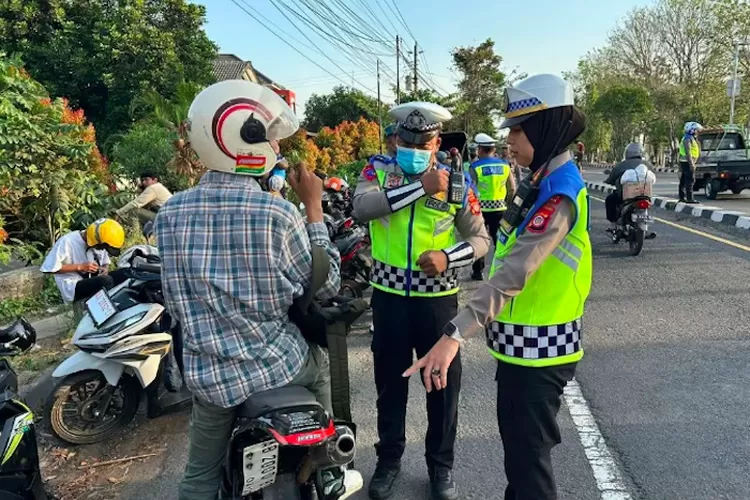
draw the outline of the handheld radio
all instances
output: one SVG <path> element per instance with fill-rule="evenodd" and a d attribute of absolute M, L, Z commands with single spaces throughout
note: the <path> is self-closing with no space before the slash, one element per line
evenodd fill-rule
<path fill-rule="evenodd" d="M 462 160 L 459 151 L 455 148 L 451 148 L 450 153 L 452 157 L 451 162 L 451 170 L 449 179 L 448 202 L 452 204 L 462 205 L 465 193 L 465 185 Z"/>
<path fill-rule="evenodd" d="M 539 194 L 541 181 L 544 177 L 550 162 L 555 155 L 563 138 L 566 136 L 572 124 L 572 120 L 568 120 L 557 139 L 556 143 L 543 167 L 536 172 L 529 175 L 521 182 L 517 189 L 509 206 L 505 212 L 503 219 L 501 220 L 500 227 L 506 234 L 509 234 L 522 223 L 535 203 Z"/>

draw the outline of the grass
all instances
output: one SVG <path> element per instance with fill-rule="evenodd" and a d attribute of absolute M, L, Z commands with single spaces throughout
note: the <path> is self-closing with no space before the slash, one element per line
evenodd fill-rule
<path fill-rule="evenodd" d="M 45 339 L 27 353 L 10 359 L 11 364 L 18 371 L 41 372 L 51 366 L 58 364 L 70 355 L 72 350 L 64 348 L 69 344 L 72 337 L 73 331 L 71 330 L 63 336 L 52 339 Z"/>
<path fill-rule="evenodd" d="M 63 304 L 62 299 L 53 279 L 48 277 L 45 282 L 42 292 L 34 296 L 20 298 L 8 299 L 0 301 L 0 325 L 10 323 L 20 316 L 28 318 L 35 318 L 43 315 L 48 308 L 59 306 Z"/>

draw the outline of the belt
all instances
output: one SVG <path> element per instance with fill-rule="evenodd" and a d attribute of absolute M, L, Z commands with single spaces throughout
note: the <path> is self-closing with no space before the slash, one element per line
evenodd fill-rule
<path fill-rule="evenodd" d="M 407 275 L 411 277 L 409 291 L 423 293 L 436 293 L 448 291 L 458 287 L 458 269 L 456 268 L 446 270 L 445 272 L 433 277 L 429 276 L 420 270 L 409 270 L 390 265 L 380 261 L 374 260 L 371 276 L 371 282 L 387 288 L 399 291 L 407 291 Z"/>
<path fill-rule="evenodd" d="M 486 330 L 487 344 L 490 349 L 500 354 L 512 357 L 533 360 L 553 358 L 573 354 L 581 350 L 582 326 L 581 318 L 570 322 L 558 325 L 544 326 L 527 326 L 496 322 L 490 323 Z"/>

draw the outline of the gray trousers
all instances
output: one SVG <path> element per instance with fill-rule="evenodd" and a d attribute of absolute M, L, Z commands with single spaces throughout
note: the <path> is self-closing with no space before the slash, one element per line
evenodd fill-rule
<path fill-rule="evenodd" d="M 194 397 L 189 436 L 190 442 L 185 475 L 179 486 L 179 500 L 213 500 L 217 499 L 222 476 L 223 466 L 235 416 L 235 408 L 223 408 Z M 289 385 L 303 386 L 310 390 L 325 409 L 332 415 L 329 362 L 327 355 L 319 346 L 311 345 L 309 354 L 301 370 Z"/>

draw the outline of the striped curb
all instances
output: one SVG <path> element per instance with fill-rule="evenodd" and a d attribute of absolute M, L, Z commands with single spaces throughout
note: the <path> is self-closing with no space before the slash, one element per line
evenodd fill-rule
<path fill-rule="evenodd" d="M 587 163 L 585 162 L 582 164 L 583 168 L 598 169 L 604 169 L 611 168 L 615 165 L 611 164 L 601 163 Z M 680 170 L 668 167 L 655 166 L 650 169 L 655 172 L 679 174 L 679 171 Z"/>
<path fill-rule="evenodd" d="M 737 211 L 725 210 L 718 207 L 713 207 L 700 204 L 695 205 L 683 203 L 675 199 L 656 196 L 652 197 L 653 205 L 658 208 L 673 212 L 709 220 L 715 222 L 736 227 L 742 229 L 750 229 L 750 216 L 742 212 Z M 598 182 L 585 181 L 585 185 L 589 189 L 608 194 L 614 191 L 614 187 Z"/>

